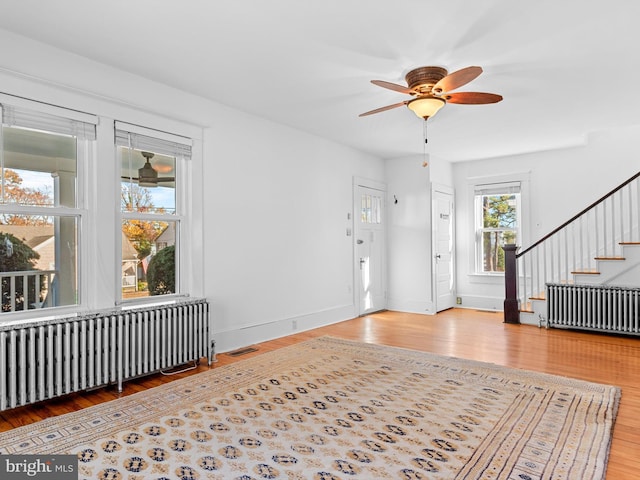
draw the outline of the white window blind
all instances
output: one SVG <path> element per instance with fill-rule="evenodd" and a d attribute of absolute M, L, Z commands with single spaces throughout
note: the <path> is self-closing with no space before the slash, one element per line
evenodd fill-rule
<path fill-rule="evenodd" d="M 133 125 L 116 122 L 115 139 L 116 145 L 144 151 L 151 151 L 159 154 L 186 159 L 191 159 L 192 140 L 188 138 Z"/>
<path fill-rule="evenodd" d="M 83 140 L 96 140 L 96 129 L 97 117 L 94 123 L 70 118 L 74 112 L 69 110 L 69 116 L 65 116 L 65 111 L 61 108 L 57 108 L 60 112 L 60 116 L 29 109 L 6 104 L 2 103 L 0 107 L 2 111 L 2 121 L 4 125 L 14 127 L 19 127 L 42 131 L 51 132 L 59 134 L 73 136 Z M 91 116 L 86 115 L 90 120 Z"/>
<path fill-rule="evenodd" d="M 474 186 L 474 191 L 475 195 L 503 195 L 520 193 L 521 189 L 521 182 L 504 182 L 502 183 L 497 183 L 477 185 Z"/>

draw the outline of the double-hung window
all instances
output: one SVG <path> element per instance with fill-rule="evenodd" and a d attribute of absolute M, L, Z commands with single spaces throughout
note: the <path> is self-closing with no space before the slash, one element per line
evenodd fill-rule
<path fill-rule="evenodd" d="M 180 238 L 184 222 L 182 180 L 180 176 L 184 171 L 185 161 L 191 157 L 191 140 L 183 137 L 127 124 L 116 122 L 116 152 L 120 173 L 121 249 L 120 263 L 121 297 L 125 300 L 156 295 L 180 294 Z"/>
<path fill-rule="evenodd" d="M 474 186 L 474 201 L 476 241 L 476 272 L 483 274 L 504 273 L 504 245 L 518 243 L 520 239 L 521 211 L 521 182 L 507 182 Z"/>
<path fill-rule="evenodd" d="M 45 308 L 79 305 L 81 299 L 80 282 L 80 242 L 82 227 L 86 214 L 82 192 L 82 178 L 94 149 L 97 118 L 86 114 L 34 102 L 28 106 L 5 103 L 0 104 L 2 123 L 0 138 L 0 273 L 2 314 Z"/>

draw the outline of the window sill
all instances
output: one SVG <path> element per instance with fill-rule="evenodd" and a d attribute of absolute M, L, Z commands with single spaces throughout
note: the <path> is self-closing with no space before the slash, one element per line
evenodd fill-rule
<path fill-rule="evenodd" d="M 503 285 L 505 280 L 504 279 L 504 273 L 474 273 L 468 275 L 470 283 L 479 283 L 488 284 Z"/>

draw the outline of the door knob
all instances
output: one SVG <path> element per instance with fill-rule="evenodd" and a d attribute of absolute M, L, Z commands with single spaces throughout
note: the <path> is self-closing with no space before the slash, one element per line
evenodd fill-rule
<path fill-rule="evenodd" d="M 356 243 L 359 245 L 364 243 L 364 241 L 360 239 L 358 239 Z"/>

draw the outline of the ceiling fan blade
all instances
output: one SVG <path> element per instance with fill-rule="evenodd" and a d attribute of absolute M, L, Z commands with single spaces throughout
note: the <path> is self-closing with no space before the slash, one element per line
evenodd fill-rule
<path fill-rule="evenodd" d="M 446 76 L 436 83 L 433 88 L 432 91 L 437 94 L 450 91 L 460 87 L 470 82 L 479 76 L 483 71 L 481 67 L 477 66 L 470 66 L 454 72 Z"/>
<path fill-rule="evenodd" d="M 462 104 L 488 104 L 500 102 L 503 98 L 501 95 L 489 93 L 477 92 L 457 92 L 459 93 L 454 93 L 443 95 L 442 98 L 446 99 L 447 103 Z"/>
<path fill-rule="evenodd" d="M 396 91 L 401 93 L 410 94 L 414 94 L 415 92 L 405 86 L 400 85 L 393 83 L 381 80 L 371 80 L 371 83 L 381 87 Z"/>
<path fill-rule="evenodd" d="M 379 113 L 388 110 L 402 106 L 407 104 L 408 102 L 409 101 L 406 101 L 402 102 L 382 107 L 363 113 L 358 116 L 360 117 L 367 116 L 373 114 Z"/>
<path fill-rule="evenodd" d="M 157 178 L 142 178 L 142 182 L 145 183 L 153 183 L 153 184 L 161 182 L 175 182 L 175 177 L 159 177 Z M 128 177 L 122 176 L 121 179 L 127 181 L 132 181 L 136 183 L 140 183 L 140 178 L 136 177 Z"/>

